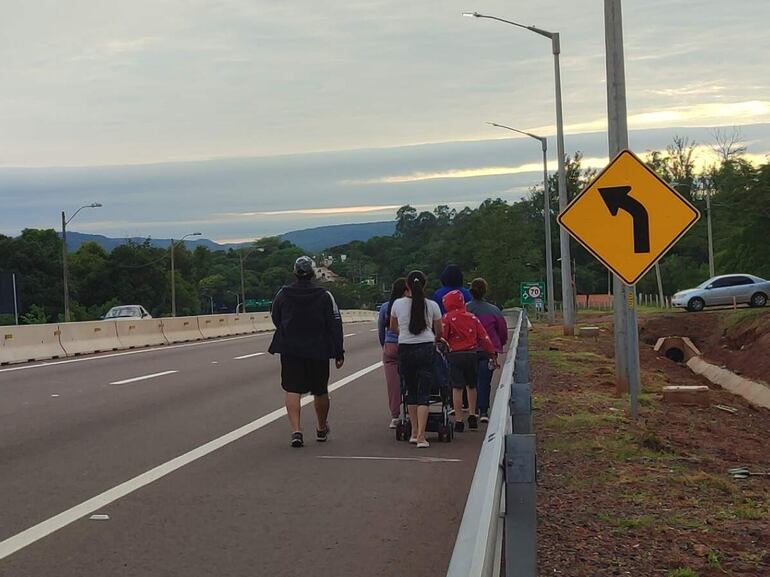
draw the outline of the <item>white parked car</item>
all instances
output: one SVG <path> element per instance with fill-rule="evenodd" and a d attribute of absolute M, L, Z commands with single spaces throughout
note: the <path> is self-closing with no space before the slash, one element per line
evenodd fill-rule
<path fill-rule="evenodd" d="M 120 306 L 112 307 L 102 318 L 102 320 L 126 320 L 151 319 L 152 317 L 142 305 L 122 305 Z"/>
<path fill-rule="evenodd" d="M 714 276 L 697 287 L 677 292 L 672 299 L 672 305 L 676 307 L 682 307 L 692 312 L 698 312 L 709 306 L 744 304 L 754 307 L 761 307 L 767 304 L 770 293 L 770 282 L 753 275 L 743 274 Z"/>

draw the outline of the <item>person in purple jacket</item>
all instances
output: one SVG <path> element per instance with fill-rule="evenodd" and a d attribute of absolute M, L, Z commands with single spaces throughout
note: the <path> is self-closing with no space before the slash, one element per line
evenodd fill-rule
<path fill-rule="evenodd" d="M 470 292 L 473 300 L 467 305 L 467 310 L 473 314 L 479 319 L 486 330 L 498 353 L 503 353 L 508 339 L 508 329 L 506 321 L 498 307 L 484 300 L 488 287 L 487 282 L 482 278 L 476 278 L 471 283 Z M 491 358 L 484 350 L 477 351 L 478 366 L 477 379 L 478 408 L 481 422 L 489 422 L 489 408 L 492 376 L 496 366 L 490 363 Z"/>
<path fill-rule="evenodd" d="M 443 297 L 453 290 L 459 290 L 463 295 L 465 303 L 471 302 L 472 297 L 471 293 L 463 285 L 463 274 L 459 266 L 454 264 L 448 264 L 439 277 L 441 282 L 442 286 L 434 292 L 432 299 L 438 303 L 442 315 L 446 313 L 443 304 Z"/>
<path fill-rule="evenodd" d="M 379 341 L 383 349 L 382 358 L 388 395 L 391 420 L 389 425 L 391 429 L 395 429 L 399 421 L 401 406 L 401 380 L 399 370 L 398 345 L 398 334 L 389 329 L 390 319 L 390 310 L 394 301 L 406 295 L 408 291 L 405 278 L 398 278 L 393 284 L 389 302 L 382 304 L 379 311 L 378 322 Z"/>

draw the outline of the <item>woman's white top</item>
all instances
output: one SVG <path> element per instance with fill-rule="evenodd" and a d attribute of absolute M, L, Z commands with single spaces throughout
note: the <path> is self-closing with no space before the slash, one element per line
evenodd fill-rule
<path fill-rule="evenodd" d="M 409 297 L 403 297 L 394 301 L 391 311 L 391 317 L 395 317 L 398 322 L 399 331 L 398 340 L 398 344 L 410 344 L 431 343 L 435 341 L 435 335 L 433 331 L 433 323 L 437 320 L 441 321 L 441 313 L 438 304 L 432 300 L 426 299 L 425 314 L 427 328 L 417 335 L 412 334 L 409 329 L 411 314 L 412 299 Z"/>

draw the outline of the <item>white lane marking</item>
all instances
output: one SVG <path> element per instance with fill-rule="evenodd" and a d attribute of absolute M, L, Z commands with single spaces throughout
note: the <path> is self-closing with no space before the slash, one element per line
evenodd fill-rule
<path fill-rule="evenodd" d="M 266 353 L 262 352 L 257 352 L 259 353 L 255 353 L 234 357 L 234 360 L 239 360 L 251 358 L 263 355 Z"/>
<path fill-rule="evenodd" d="M 13 536 L 0 543 L 0 561 L 20 550 L 82 518 L 93 513 L 143 487 L 152 483 L 177 470 L 277 420 L 286 415 L 286 408 L 282 407 L 247 424 L 141 474 Z M 330 385 L 328 391 L 333 392 L 383 366 L 381 362 L 377 362 L 350 375 Z M 305 396 L 300 403 L 304 406 L 313 402 L 313 396 Z"/>
<path fill-rule="evenodd" d="M 345 333 L 344 338 L 355 336 L 356 336 L 357 333 L 348 333 L 350 334 L 346 334 Z"/>
<path fill-rule="evenodd" d="M 317 456 L 321 459 L 333 459 L 356 460 L 379 461 L 409 461 L 427 463 L 450 462 L 461 462 L 461 459 L 432 457 L 392 457 L 370 456 Z"/>
<path fill-rule="evenodd" d="M 376 332 L 380 329 L 376 328 L 373 328 L 368 331 L 370 332 Z"/>
<path fill-rule="evenodd" d="M 54 366 L 65 364 L 84 362 L 137 354 L 143 354 L 153 352 L 170 350 L 174 349 L 213 344 L 262 336 L 272 335 L 272 332 L 266 332 L 218 339 L 206 341 L 169 345 L 101 355 L 97 356 L 81 357 L 57 361 L 47 362 L 31 365 L 22 365 L 0 369 L 0 373 L 24 370 Z"/>
<path fill-rule="evenodd" d="M 118 381 L 112 382 L 108 384 L 112 385 L 122 385 L 155 378 L 167 375 L 172 374 L 178 373 L 180 371 L 174 370 L 167 371 L 145 375 L 140 376 Z"/>

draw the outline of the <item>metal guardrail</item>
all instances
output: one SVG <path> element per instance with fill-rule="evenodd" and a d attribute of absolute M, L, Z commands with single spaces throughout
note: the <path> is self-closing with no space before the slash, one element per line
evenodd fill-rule
<path fill-rule="evenodd" d="M 498 577 L 504 568 L 506 577 L 536 577 L 536 492 L 535 437 L 532 433 L 531 391 L 529 377 L 527 332 L 530 326 L 525 310 L 520 310 L 518 315 L 495 396 L 484 441 L 479 456 L 448 570 L 447 577 Z"/>

